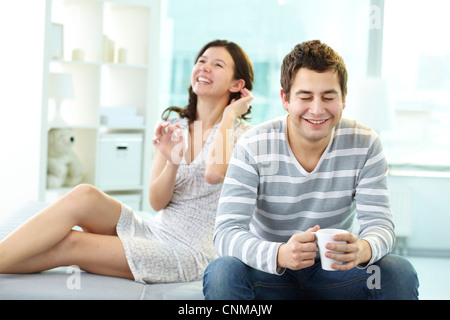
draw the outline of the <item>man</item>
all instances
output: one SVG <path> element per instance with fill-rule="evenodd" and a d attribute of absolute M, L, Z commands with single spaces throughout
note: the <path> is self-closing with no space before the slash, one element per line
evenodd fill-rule
<path fill-rule="evenodd" d="M 207 299 L 418 299 L 418 282 L 416 272 L 408 261 L 401 257 L 388 254 L 394 246 L 395 237 L 387 187 L 387 166 L 380 140 L 374 131 L 355 122 L 341 118 L 347 91 L 347 71 L 342 58 L 328 46 L 318 41 L 309 41 L 298 45 L 284 59 L 281 71 L 281 98 L 288 115 L 264 123 L 252 129 L 241 138 L 234 151 L 223 187 L 218 209 L 214 242 L 219 257 L 206 270 L 204 280 L 204 293 Z M 333 265 L 334 272 L 322 270 L 317 256 L 314 232 L 321 228 L 338 228 L 350 231 L 336 236 L 333 240 L 346 242 L 342 244 L 328 244 L 327 256 L 345 263 Z M 359 237 L 351 233 L 356 215 L 359 222 Z"/>

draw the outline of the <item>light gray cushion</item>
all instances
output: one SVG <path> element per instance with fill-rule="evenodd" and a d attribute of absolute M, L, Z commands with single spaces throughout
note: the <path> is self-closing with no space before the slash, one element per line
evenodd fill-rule
<path fill-rule="evenodd" d="M 13 299 L 15 300 L 24 299 L 116 299 L 124 300 L 129 299 L 141 299 L 144 292 L 145 285 L 124 279 L 95 275 L 84 272 L 79 273 L 79 282 L 75 283 L 72 280 L 75 275 L 73 272 L 66 273 L 67 268 L 58 268 L 40 273 L 32 274 L 4 274 L 0 275 L 0 299 Z"/>
<path fill-rule="evenodd" d="M 19 300 L 24 299 L 56 299 L 63 300 L 74 299 L 117 300 L 135 299 L 172 300 L 200 300 L 204 299 L 202 291 L 202 281 L 182 283 L 160 284 L 143 284 L 130 280 L 112 277 L 95 275 L 69 267 L 62 267 L 34 274 L 0 274 L 0 300 L 9 299 Z M 46 203 L 36 202 L 30 202 L 5 219 L 0 222 L 0 240 L 5 237 L 27 219 L 45 207 Z"/>

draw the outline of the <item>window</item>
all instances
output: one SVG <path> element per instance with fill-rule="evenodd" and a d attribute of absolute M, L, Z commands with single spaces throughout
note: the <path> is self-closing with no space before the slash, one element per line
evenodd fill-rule
<path fill-rule="evenodd" d="M 237 43 L 246 51 L 253 63 L 255 75 L 252 106 L 251 123 L 256 124 L 268 119 L 285 114 L 281 104 L 280 91 L 280 69 L 283 58 L 295 45 L 306 40 L 319 39 L 334 48 L 343 56 L 352 79 L 364 76 L 366 71 L 370 7 L 369 0 L 356 0 L 334 1 L 325 0 L 311 1 L 287 0 L 231 0 L 221 1 L 199 0 L 164 0 L 162 21 L 163 57 L 169 61 L 164 61 L 165 69 L 164 74 L 171 74 L 170 79 L 163 83 L 161 109 L 171 105 L 183 106 L 187 104 L 187 88 L 189 87 L 191 70 L 197 53 L 204 44 L 215 39 L 226 39 Z"/>
<path fill-rule="evenodd" d="M 450 30 L 450 21 L 447 16 L 450 11 L 450 2 L 445 0 L 431 0 L 426 2 L 415 0 L 386 1 L 385 10 L 383 65 L 383 76 L 389 81 L 391 92 L 391 100 L 395 113 L 393 132 L 382 137 L 390 163 L 409 164 L 421 166 L 450 166 L 450 44 L 446 30 Z"/>
<path fill-rule="evenodd" d="M 265 120 L 284 114 L 280 97 L 280 67 L 283 58 L 295 45 L 306 40 L 319 39 L 334 48 L 345 60 L 349 74 L 347 106 L 343 116 L 357 119 L 363 124 L 375 116 L 385 123 L 379 128 L 367 123 L 380 132 L 390 164 L 450 165 L 450 43 L 443 34 L 444 30 L 450 30 L 450 21 L 446 16 L 450 9 L 450 3 L 446 0 L 431 0 L 425 3 L 419 0 L 379 1 L 384 5 L 377 6 L 375 0 L 310 1 L 302 0 L 234 0 L 220 1 L 198 0 L 163 0 L 163 46 L 167 79 L 163 84 L 161 109 L 171 105 L 186 106 L 191 71 L 197 51 L 206 43 L 215 39 L 226 39 L 238 43 L 248 54 L 253 62 L 255 75 L 252 123 L 257 124 Z M 368 115 L 369 98 L 364 104 L 352 102 L 363 79 L 372 74 L 374 69 L 389 85 L 391 113 L 381 116 L 385 111 Z M 373 30 L 381 28 L 381 40 L 373 39 Z M 393 125 L 383 130 L 390 117 Z M 354 111 L 361 111 L 365 114 L 357 115 Z"/>

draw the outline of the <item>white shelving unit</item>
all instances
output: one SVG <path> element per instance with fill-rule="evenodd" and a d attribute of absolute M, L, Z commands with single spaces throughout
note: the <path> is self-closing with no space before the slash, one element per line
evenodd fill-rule
<path fill-rule="evenodd" d="M 158 89 L 159 33 L 160 0 L 47 0 L 46 23 L 46 43 L 45 48 L 42 124 L 43 122 L 40 191 L 40 198 L 44 201 L 52 201 L 69 190 L 69 188 L 47 189 L 47 169 L 48 133 L 53 127 L 49 125 L 49 120 L 54 114 L 55 106 L 49 94 L 49 73 L 70 73 L 73 79 L 75 96 L 73 100 L 65 100 L 60 111 L 67 123 L 65 127 L 73 129 L 75 136 L 74 150 L 83 166 L 83 182 L 98 186 L 105 192 L 122 199 L 141 198 L 140 205 L 134 207 L 140 210 L 151 210 L 147 200 L 153 149 L 151 141 L 153 134 L 153 126 L 158 118 Z M 141 171 L 141 182 L 131 185 L 121 185 L 117 183 L 111 186 L 99 184 L 100 174 L 100 167 L 105 165 L 100 154 L 102 139 L 107 134 L 122 135 L 140 135 L 142 139 L 141 157 L 133 160 L 132 166 L 138 167 Z M 116 108 L 104 110 L 135 110 L 139 121 L 130 121 L 125 117 L 115 122 L 104 122 L 101 116 L 102 108 Z M 62 37 L 55 37 L 56 27 L 62 33 Z"/>

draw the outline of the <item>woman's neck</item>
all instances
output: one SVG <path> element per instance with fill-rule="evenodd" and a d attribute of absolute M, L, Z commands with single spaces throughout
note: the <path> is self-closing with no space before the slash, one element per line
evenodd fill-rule
<path fill-rule="evenodd" d="M 224 109 L 227 105 L 229 97 L 219 100 L 216 98 L 212 99 L 202 98 L 198 97 L 197 104 L 197 112 L 196 121 L 202 121 L 203 125 L 205 129 L 211 128 L 215 125 L 221 121 Z"/>

